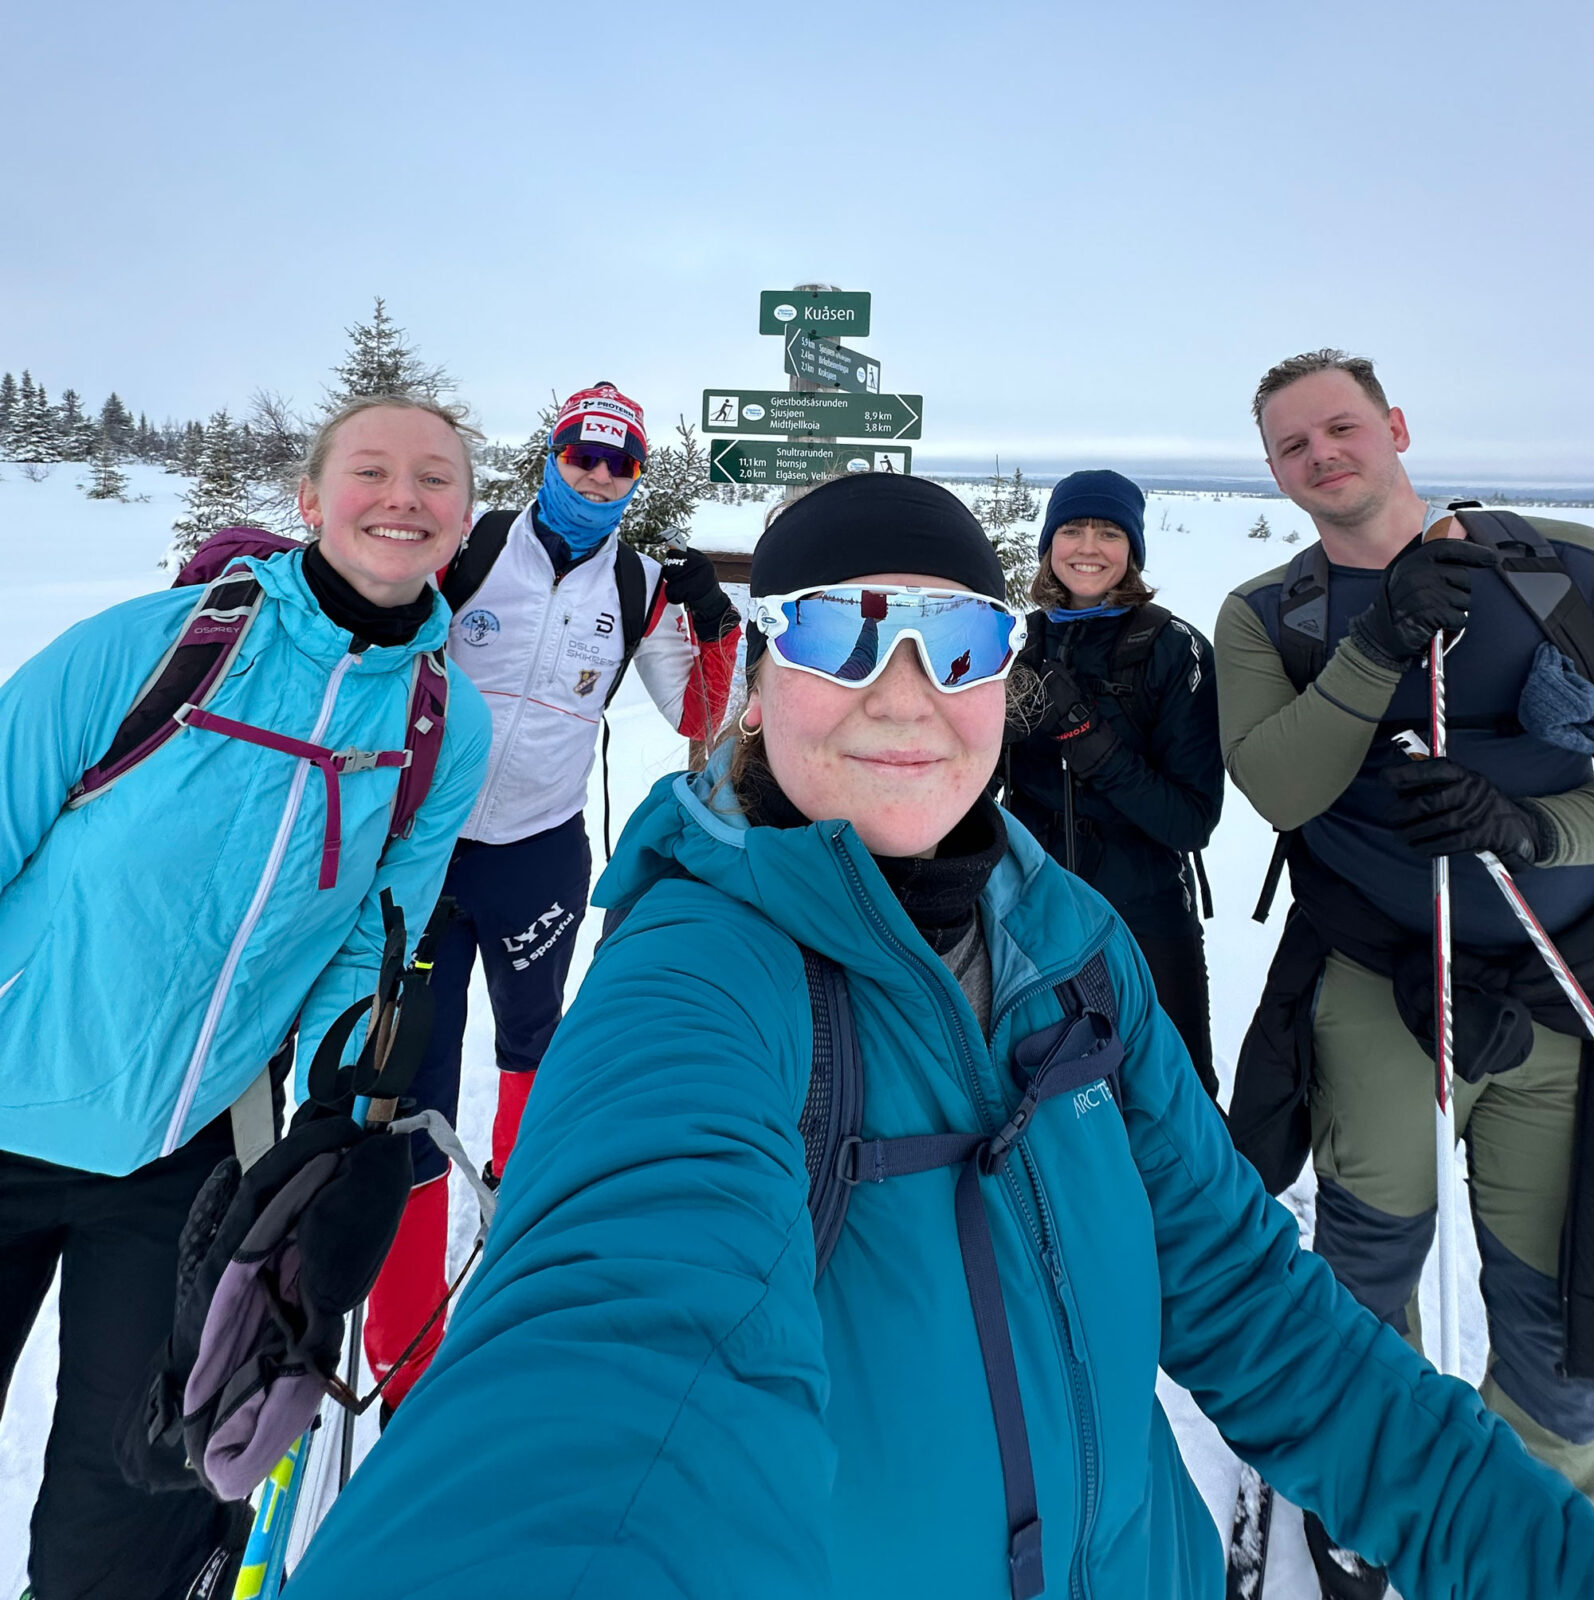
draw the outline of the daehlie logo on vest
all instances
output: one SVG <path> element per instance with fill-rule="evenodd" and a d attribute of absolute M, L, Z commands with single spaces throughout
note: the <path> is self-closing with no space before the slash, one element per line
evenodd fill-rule
<path fill-rule="evenodd" d="M 499 619 L 490 611 L 479 608 L 467 613 L 459 619 L 457 625 L 461 636 L 469 645 L 482 646 L 501 630 Z"/>

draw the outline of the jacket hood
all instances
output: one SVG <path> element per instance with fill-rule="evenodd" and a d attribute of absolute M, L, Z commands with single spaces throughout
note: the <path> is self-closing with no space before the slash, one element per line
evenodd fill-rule
<path fill-rule="evenodd" d="M 759 910 L 796 941 L 857 970 L 871 970 L 887 956 L 882 934 L 916 948 L 922 940 L 849 821 L 826 819 L 798 828 L 753 827 L 726 778 L 732 750 L 727 744 L 713 754 L 705 771 L 661 778 L 627 824 L 612 861 L 595 886 L 593 903 L 625 914 L 656 882 L 689 875 Z M 994 963 L 1006 953 L 1029 967 L 1023 948 L 1035 943 L 1034 929 L 1019 931 L 1026 903 L 1045 904 L 1048 894 L 1032 895 L 1033 880 L 1047 868 L 1049 857 L 1024 827 L 1004 811 L 1009 845 L 980 898 Z M 1104 902 L 1079 884 L 1080 947 L 1087 955 L 1105 940 L 1113 917 Z"/>
<path fill-rule="evenodd" d="M 265 558 L 251 557 L 243 558 L 268 596 L 277 601 L 280 623 L 299 648 L 314 659 L 334 662 L 348 653 L 353 634 L 335 625 L 321 609 L 303 576 L 303 552 L 293 551 Z M 452 612 L 439 592 L 433 589 L 431 614 L 408 644 L 396 646 L 370 646 L 362 653 L 356 671 L 364 673 L 405 669 L 416 654 L 443 648 L 447 641 Z"/>

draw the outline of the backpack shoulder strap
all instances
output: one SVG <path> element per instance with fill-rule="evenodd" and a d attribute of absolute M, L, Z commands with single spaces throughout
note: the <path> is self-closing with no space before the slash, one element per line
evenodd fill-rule
<path fill-rule="evenodd" d="M 458 616 L 479 589 L 504 549 L 509 532 L 520 513 L 514 510 L 496 509 L 487 512 L 477 519 L 467 540 L 446 569 L 439 587 L 454 614 Z"/>
<path fill-rule="evenodd" d="M 816 1280 L 824 1273 L 840 1236 L 853 1185 L 842 1176 L 843 1146 L 857 1141 L 861 1127 L 863 1100 L 863 1068 L 844 970 L 832 960 L 800 944 L 812 1012 L 813 1050 L 808 1092 L 799 1121 L 809 1181 L 808 1203 L 814 1235 Z"/>
<path fill-rule="evenodd" d="M 231 567 L 207 583 L 175 638 L 138 693 L 103 756 L 87 770 L 68 796 L 68 807 L 79 807 L 103 792 L 165 744 L 182 726 L 176 715 L 186 707 L 204 707 L 227 674 L 262 604 L 264 589 L 246 566 Z"/>
<path fill-rule="evenodd" d="M 1099 691 L 1117 698 L 1136 726 L 1144 733 L 1148 731 L 1153 718 L 1153 707 L 1145 686 L 1149 660 L 1162 631 L 1174 618 L 1169 610 L 1152 602 L 1138 608 L 1124 619 L 1111 651 L 1109 669 L 1112 681 L 1098 685 Z"/>
<path fill-rule="evenodd" d="M 1500 573 L 1513 593 L 1550 641 L 1573 662 L 1581 676 L 1594 679 L 1594 611 L 1572 579 L 1549 540 L 1525 518 L 1509 510 L 1457 509 L 1456 516 L 1470 540 L 1496 550 L 1501 558 Z"/>
<path fill-rule="evenodd" d="M 441 649 L 419 653 L 413 666 L 405 732 L 404 747 L 410 758 L 400 775 L 391 810 L 389 838 L 406 838 L 412 832 L 415 817 L 429 790 L 440 754 L 446 722 L 450 684 L 445 652 Z"/>
<path fill-rule="evenodd" d="M 1303 691 L 1322 671 L 1327 659 L 1328 595 L 1328 560 L 1320 541 L 1295 555 L 1286 570 L 1279 598 L 1279 637 L 1277 642 L 1284 668 L 1298 692 Z"/>
<path fill-rule="evenodd" d="M 645 634 L 652 607 L 643 562 L 637 551 L 622 540 L 617 545 L 615 560 L 615 575 L 619 598 L 623 647 L 623 655 L 604 701 L 604 711 L 612 701 Z"/>

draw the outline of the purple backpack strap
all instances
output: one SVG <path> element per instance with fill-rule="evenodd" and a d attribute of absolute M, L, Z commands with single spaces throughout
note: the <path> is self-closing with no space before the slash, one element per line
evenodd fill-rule
<path fill-rule="evenodd" d="M 220 529 L 204 540 L 179 570 L 172 587 L 209 583 L 226 571 L 241 557 L 267 558 L 276 554 L 306 548 L 300 541 L 256 527 L 238 526 Z"/>
<path fill-rule="evenodd" d="M 103 756 L 87 771 L 68 796 L 68 807 L 79 807 L 100 794 L 166 743 L 182 726 L 177 714 L 186 706 L 204 705 L 230 668 L 261 605 L 264 590 L 247 566 L 238 565 L 222 572 L 208 583 L 175 639 L 140 690 Z"/>
<path fill-rule="evenodd" d="M 390 838 L 407 838 L 431 784 L 442 746 L 449 695 L 448 668 L 442 649 L 417 655 L 414 666 L 404 745 L 412 757 L 408 765 L 401 771 L 391 813 Z"/>

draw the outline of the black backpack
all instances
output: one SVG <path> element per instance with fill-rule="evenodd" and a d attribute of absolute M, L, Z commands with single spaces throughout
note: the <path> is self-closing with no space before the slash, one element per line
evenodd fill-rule
<path fill-rule="evenodd" d="M 1550 642 L 1569 659 L 1581 675 L 1594 681 L 1594 614 L 1549 541 L 1527 519 L 1514 512 L 1482 509 L 1477 502 L 1453 502 L 1449 506 L 1471 541 L 1495 550 L 1500 554 L 1499 574 Z M 1278 649 L 1283 666 L 1298 693 L 1304 692 L 1326 666 L 1327 648 L 1329 563 L 1320 541 L 1297 554 L 1287 566 L 1280 592 Z M 1278 835 L 1252 920 L 1265 922 L 1270 911 L 1295 829 Z"/>
<path fill-rule="evenodd" d="M 1018 1107 L 997 1134 L 930 1134 L 866 1141 L 860 1135 L 864 1097 L 864 1068 L 842 967 L 801 944 L 814 1028 L 809 1090 L 799 1121 L 809 1182 L 808 1203 L 815 1244 L 816 1281 L 825 1272 L 840 1236 L 852 1190 L 860 1182 L 878 1182 L 947 1167 L 960 1168 L 955 1201 L 957 1231 L 997 1433 L 1009 1530 L 1009 1563 L 1013 1600 L 1032 1600 L 1044 1590 L 1041 1531 L 1032 1463 L 1002 1289 L 979 1179 L 999 1173 L 1042 1104 L 1102 1081 L 1113 1104 L 1122 1110 L 1120 1067 L 1125 1050 L 1116 1028 L 1117 1004 L 1104 957 L 1098 952 L 1075 977 L 1055 986 L 1065 1019 L 1018 1043 L 1013 1062 L 1024 1092 Z"/>
<path fill-rule="evenodd" d="M 449 564 L 439 587 L 455 616 L 460 616 L 491 570 L 504 549 L 510 529 L 519 515 L 517 511 L 501 509 L 485 512 L 475 523 L 468 539 Z M 619 597 L 623 651 L 621 661 L 604 700 L 600 713 L 606 713 L 644 636 L 657 594 L 650 596 L 640 555 L 621 539 L 616 548 L 615 574 Z M 612 856 L 608 756 L 610 729 L 604 716 L 601 739 L 604 803 L 604 837 L 606 858 Z"/>

